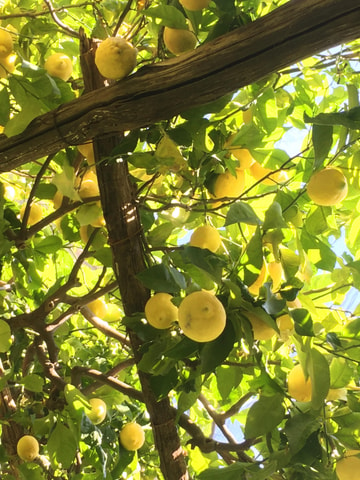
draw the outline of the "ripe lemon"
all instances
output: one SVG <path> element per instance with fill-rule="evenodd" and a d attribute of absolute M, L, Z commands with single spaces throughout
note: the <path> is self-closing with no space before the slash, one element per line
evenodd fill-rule
<path fill-rule="evenodd" d="M 199 11 L 208 6 L 210 2 L 210 0 L 179 0 L 181 5 L 186 9 L 190 11 Z"/>
<path fill-rule="evenodd" d="M 67 81 L 71 76 L 73 69 L 72 60 L 66 55 L 58 52 L 49 56 L 45 62 L 44 67 L 49 75 Z"/>
<path fill-rule="evenodd" d="M 260 289 L 264 282 L 267 274 L 267 266 L 265 262 L 263 262 L 263 264 L 260 270 L 260 272 L 257 278 L 248 288 L 249 292 L 254 296 L 258 296 L 259 294 Z"/>
<path fill-rule="evenodd" d="M 7 78 L 7 77 L 9 73 L 13 73 L 15 69 L 16 56 L 15 54 L 11 54 L 3 58 L 0 57 L 0 78 Z"/>
<path fill-rule="evenodd" d="M 307 186 L 307 192 L 311 200 L 318 205 L 323 206 L 331 206 L 339 203 L 347 196 L 348 190 L 348 186 L 346 178 L 341 171 L 336 168 L 328 167 L 313 174 L 310 179 Z"/>
<path fill-rule="evenodd" d="M 261 340 L 265 341 L 270 339 L 277 333 L 271 326 L 266 323 L 259 317 L 255 313 L 251 312 L 243 312 L 250 322 L 252 327 L 254 340 Z"/>
<path fill-rule="evenodd" d="M 98 398 L 92 398 L 88 400 L 91 406 L 91 409 L 87 414 L 88 417 L 93 424 L 96 425 L 100 424 L 106 418 L 107 408 L 106 404 L 102 399 Z"/>
<path fill-rule="evenodd" d="M 39 454 L 39 444 L 36 438 L 31 435 L 25 435 L 21 437 L 17 443 L 17 453 L 19 457 L 23 460 L 27 462 L 31 462 L 36 459 Z"/>
<path fill-rule="evenodd" d="M 8 56 L 13 50 L 13 40 L 11 34 L 7 31 L 0 28 L 0 58 L 4 58 Z"/>
<path fill-rule="evenodd" d="M 312 392 L 312 386 L 310 378 L 305 379 L 305 375 L 302 367 L 299 363 L 293 368 L 288 375 L 288 392 L 291 397 L 298 401 L 304 402 L 308 402 L 311 400 Z"/>
<path fill-rule="evenodd" d="M 104 320 L 109 323 L 116 322 L 120 320 L 123 315 L 123 313 L 119 306 L 115 304 L 109 303 L 111 304 L 107 304 L 107 312 L 105 317 Z"/>
<path fill-rule="evenodd" d="M 265 185 L 271 185 L 273 186 L 279 184 L 285 183 L 288 179 L 288 175 L 286 171 L 282 170 L 277 171 L 273 173 L 272 169 L 264 167 L 260 164 L 255 161 L 250 167 L 249 172 L 253 178 L 257 181 L 259 181 Z"/>
<path fill-rule="evenodd" d="M 171 301 L 173 297 L 167 293 L 157 293 L 149 298 L 145 306 L 145 316 L 149 324 L 158 329 L 165 329 L 170 328 L 173 322 L 177 321 L 178 317 L 178 309 Z"/>
<path fill-rule="evenodd" d="M 43 215 L 43 211 L 42 207 L 38 204 L 35 203 L 30 206 L 29 218 L 28 216 L 27 226 L 31 226 L 37 223 L 42 219 Z M 20 218 L 22 221 L 25 211 L 26 205 L 25 204 L 21 207 L 20 212 Z"/>
<path fill-rule="evenodd" d="M 98 298 L 85 305 L 93 312 L 93 314 L 96 316 L 102 319 L 104 319 L 107 313 L 107 306 L 104 300 L 100 298 Z"/>
<path fill-rule="evenodd" d="M 196 45 L 197 41 L 195 34 L 189 30 L 183 29 L 177 29 L 164 26 L 163 36 L 164 44 L 169 51 L 175 55 L 179 55 L 186 52 L 194 49 Z"/>
<path fill-rule="evenodd" d="M 95 163 L 95 158 L 94 154 L 93 143 L 91 142 L 83 144 L 77 146 L 78 151 L 86 158 L 89 165 L 94 165 Z"/>
<path fill-rule="evenodd" d="M 190 294 L 182 300 L 178 310 L 179 324 L 184 334 L 189 338 L 197 342 L 206 342 L 214 340 L 221 334 L 225 327 L 226 321 L 226 313 L 222 304 L 215 295 L 205 291 L 197 291 Z"/>
<path fill-rule="evenodd" d="M 193 246 L 209 250 L 214 253 L 218 250 L 221 244 L 221 240 L 220 235 L 217 229 L 209 225 L 204 225 L 197 228 L 192 234 L 190 240 L 190 245 Z"/>
<path fill-rule="evenodd" d="M 236 174 L 234 175 L 228 171 L 226 171 L 218 175 L 215 181 L 214 186 L 214 197 L 217 198 L 229 197 L 230 198 L 235 198 L 239 196 L 243 193 L 245 186 L 245 175 L 244 171 L 240 169 L 236 169 Z"/>
<path fill-rule="evenodd" d="M 232 143 L 234 138 L 236 134 L 234 133 L 229 136 L 224 145 L 224 149 L 228 150 L 233 156 L 239 160 L 239 166 L 238 168 L 242 170 L 250 168 L 254 163 L 255 161 L 252 156 L 250 152 L 246 149 Z"/>
<path fill-rule="evenodd" d="M 360 470 L 360 458 L 355 455 L 360 455 L 360 450 L 350 450 L 346 453 L 345 457 L 337 461 L 336 466 L 336 473 L 339 480 L 355 480 L 357 476 L 356 472 Z"/>
<path fill-rule="evenodd" d="M 98 183 L 96 173 L 90 170 L 88 170 L 81 179 L 79 176 L 75 181 L 75 187 L 77 187 L 80 198 L 83 199 L 99 196 L 100 195 Z"/>
<path fill-rule="evenodd" d="M 119 36 L 120 37 L 110 37 L 101 42 L 95 53 L 95 63 L 101 75 L 106 78 L 114 80 L 119 80 L 124 78 L 132 72 L 136 66 L 137 49 L 123 38 Z"/>
<path fill-rule="evenodd" d="M 120 442 L 125 449 L 129 451 L 133 451 L 137 450 L 142 447 L 145 441 L 145 434 L 143 429 L 140 425 L 135 422 L 132 422 L 125 425 L 120 432 L 119 436 Z"/>

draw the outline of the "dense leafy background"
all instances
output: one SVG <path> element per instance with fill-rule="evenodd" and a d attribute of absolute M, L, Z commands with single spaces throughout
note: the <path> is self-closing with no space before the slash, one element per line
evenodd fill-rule
<path fill-rule="evenodd" d="M 170 292 L 177 302 L 187 292 L 201 288 L 215 291 L 227 310 L 228 324 L 220 339 L 201 345 L 186 339 L 176 327 L 170 332 L 157 331 L 143 322 L 143 312 L 132 318 L 123 318 L 120 294 L 116 289 L 105 228 L 95 230 L 86 243 L 79 229 L 99 216 L 99 205 L 89 202 L 80 202 L 73 184 L 89 167 L 75 147 L 70 147 L 45 160 L 31 162 L 12 172 L 1 174 L 0 248 L 1 262 L 0 312 L 1 388 L 11 387 L 16 407 L 2 422 L 5 426 L 10 418 L 40 439 L 42 464 L 18 464 L 20 478 L 32 479 L 53 478 L 76 479 L 161 478 L 148 415 L 140 401 L 113 383 L 105 384 L 89 372 L 113 376 L 139 390 L 140 386 L 126 335 L 126 325 L 136 331 L 144 343 L 140 370 L 152 373 L 152 387 L 159 398 L 169 394 L 180 415 L 183 411 L 200 427 L 202 434 L 235 447 L 201 449 L 201 439 L 179 429 L 192 476 L 201 479 L 335 479 L 334 462 L 347 449 L 359 449 L 359 403 L 358 389 L 360 313 L 360 268 L 358 59 L 360 42 L 352 42 L 306 60 L 218 101 L 137 131 L 128 132 L 117 153 L 127 160 L 138 195 L 140 212 L 148 249 L 149 269 L 141 274 L 141 281 L 153 290 Z M 19 133 L 36 116 L 81 95 L 82 85 L 77 38 L 59 27 L 48 12 L 49 2 L 21 1 L 0 2 L 1 27 L 13 31 L 18 64 L 15 73 L 0 81 L 0 122 L 9 136 Z M 128 35 L 139 50 L 139 67 L 168 57 L 161 35 L 163 25 L 182 26 L 188 17 L 201 44 L 270 12 L 286 1 L 215 0 L 201 13 L 185 12 L 177 2 L 69 1 L 52 2 L 59 19 L 76 33 L 81 25 L 89 36 L 104 39 L 119 26 L 119 33 Z M 246 173 L 246 189 L 241 196 L 218 205 L 210 197 L 214 177 L 228 169 L 234 172 L 238 161 L 223 147 L 230 134 L 264 167 L 287 171 L 288 181 L 267 186 Z M 348 179 L 349 196 L 338 207 L 320 207 L 311 202 L 305 190 L 312 171 L 329 164 L 339 167 Z M 244 311 L 260 311 L 265 321 L 274 326 L 276 317 L 289 312 L 295 322 L 295 333 L 287 339 L 277 335 L 266 341 L 255 341 Z M 299 360 L 311 376 L 314 391 L 311 403 L 297 403 L 287 395 L 287 374 Z M 146 429 L 146 444 L 137 454 L 131 455 L 118 446 L 118 432 L 124 422 L 135 419 Z M 215 254 L 188 246 L 190 232 L 206 222 L 218 228 L 222 238 L 222 249 Z M 73 59 L 74 72 L 68 83 L 48 76 L 43 67 L 46 56 L 61 50 Z M 112 330 L 104 328 L 81 307 L 98 296 L 118 307 L 116 318 L 105 317 Z M 280 261 L 283 269 L 280 287 L 276 290 L 269 275 L 255 297 L 247 289 L 256 279 L 264 262 Z M 85 416 L 86 397 L 96 394 L 106 401 L 109 413 L 105 422 L 95 428 Z M 30 200 L 42 206 L 45 219 L 28 229 L 19 219 L 20 208 Z M 16 478 L 9 467 L 6 449 L 0 446 L 2 479 Z M 52 199 L 58 189 L 67 199 L 55 210 Z M 345 389 L 340 399 L 326 400 L 329 389 Z M 48 361 L 54 363 L 57 375 L 48 372 Z M 64 393 L 55 389 L 66 384 Z M 117 22 L 127 9 L 121 25 Z"/>

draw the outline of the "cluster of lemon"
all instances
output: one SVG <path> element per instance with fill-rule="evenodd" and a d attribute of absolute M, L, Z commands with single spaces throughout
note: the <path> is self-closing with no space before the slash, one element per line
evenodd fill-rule
<path fill-rule="evenodd" d="M 145 433 L 143 427 L 135 421 L 126 423 L 119 432 L 119 441 L 123 448 L 129 451 L 135 451 L 141 448 L 145 441 Z M 38 458 L 40 450 L 40 446 L 36 437 L 29 434 L 21 436 L 17 443 L 17 453 L 20 459 L 26 462 L 33 462 Z M 89 398 L 89 404 L 90 408 L 86 409 L 86 413 L 89 419 L 94 425 L 98 425 L 104 421 L 107 415 L 107 405 L 101 398 Z"/>
<path fill-rule="evenodd" d="M 8 26 L 5 30 L 0 26 L 0 78 L 6 78 L 9 73 L 13 73 L 15 69 L 16 55 L 13 51 L 13 37 L 9 30 Z"/>

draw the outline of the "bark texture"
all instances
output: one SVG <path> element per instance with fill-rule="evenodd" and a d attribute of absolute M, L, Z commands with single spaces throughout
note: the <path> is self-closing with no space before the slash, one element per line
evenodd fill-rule
<path fill-rule="evenodd" d="M 360 3 L 353 0 L 293 0 L 269 14 L 244 27 L 237 29 L 177 58 L 141 68 L 133 75 L 109 87 L 89 92 L 83 96 L 35 119 L 23 133 L 8 139 L 0 135 L 0 171 L 9 171 L 25 163 L 53 153 L 66 146 L 80 144 L 96 136 L 139 128 L 183 112 L 192 107 L 206 104 L 316 53 L 344 42 L 359 38 L 360 16 Z"/>

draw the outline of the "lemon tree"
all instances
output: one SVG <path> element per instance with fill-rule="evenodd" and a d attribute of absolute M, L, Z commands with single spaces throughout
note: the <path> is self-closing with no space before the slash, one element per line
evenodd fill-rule
<path fill-rule="evenodd" d="M 357 2 L 330 0 L 315 2 L 212 0 L 47 1 L 37 2 L 8 0 L 0 2 L 0 419 L 0 478 L 53 479 L 220 479 L 347 480 L 358 470 L 359 434 L 360 230 L 359 207 L 359 51 Z"/>

